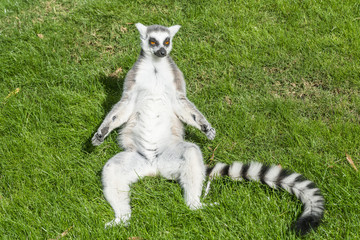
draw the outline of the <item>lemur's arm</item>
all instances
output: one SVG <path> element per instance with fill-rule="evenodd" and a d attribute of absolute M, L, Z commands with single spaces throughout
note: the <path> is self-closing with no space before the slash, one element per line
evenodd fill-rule
<path fill-rule="evenodd" d="M 194 104 L 187 99 L 185 95 L 180 93 L 177 97 L 178 106 L 175 111 L 175 112 L 180 120 L 186 123 L 199 129 L 206 135 L 208 139 L 213 140 L 215 137 L 215 129 L 211 127 L 211 125 L 206 119 L 200 111 L 196 108 Z"/>
<path fill-rule="evenodd" d="M 111 110 L 107 115 L 100 126 L 97 131 L 94 135 L 92 139 L 92 145 L 96 146 L 100 145 L 109 134 L 113 130 L 119 127 L 126 122 L 127 122 L 133 111 L 135 103 L 136 93 L 133 89 L 134 81 L 125 80 L 124 91 L 121 100 L 113 106 Z"/>
<path fill-rule="evenodd" d="M 202 113 L 196 108 L 194 104 L 187 99 L 186 94 L 185 81 L 182 72 L 178 68 L 175 63 L 171 60 L 173 71 L 175 77 L 174 82 L 176 89 L 176 105 L 174 109 L 176 114 L 180 120 L 186 123 L 199 129 L 206 135 L 208 139 L 213 140 L 216 133 L 214 128 L 212 128 L 210 123 L 206 119 Z"/>

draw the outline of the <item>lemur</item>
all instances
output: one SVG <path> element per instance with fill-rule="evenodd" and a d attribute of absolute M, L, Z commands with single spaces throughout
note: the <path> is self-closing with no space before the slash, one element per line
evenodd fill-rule
<path fill-rule="evenodd" d="M 124 151 L 117 154 L 107 161 L 102 171 L 102 180 L 104 196 L 115 212 L 115 218 L 104 226 L 109 227 L 121 224 L 126 225 L 131 217 L 130 197 L 129 193 L 131 184 L 144 177 L 160 175 L 168 179 L 177 180 L 180 184 L 183 190 L 185 202 L 190 209 L 199 209 L 204 206 L 200 200 L 204 181 L 207 175 L 210 180 L 218 176 L 227 176 L 235 180 L 250 180 L 259 181 L 273 188 L 280 187 L 293 194 L 303 203 L 303 211 L 294 225 L 295 231 L 301 235 L 306 233 L 318 226 L 323 216 L 324 210 L 324 199 L 320 191 L 313 182 L 306 179 L 298 173 L 292 172 L 275 165 L 271 166 L 256 162 L 245 163 L 235 162 L 230 165 L 218 163 L 213 167 L 209 167 L 204 164 L 202 154 L 199 148 L 196 144 L 184 141 L 184 131 L 182 121 L 200 130 L 212 141 L 215 137 L 215 130 L 204 116 L 186 96 L 185 82 L 183 74 L 169 55 L 172 49 L 172 42 L 174 35 L 181 29 L 179 25 L 168 27 L 157 25 L 146 26 L 137 22 L 136 27 L 140 33 L 141 45 L 140 56 L 125 78 L 122 96 L 119 102 L 115 104 L 105 118 L 92 139 L 92 144 L 96 146 L 101 144 L 111 131 L 123 125 L 119 135 L 119 141 Z"/>

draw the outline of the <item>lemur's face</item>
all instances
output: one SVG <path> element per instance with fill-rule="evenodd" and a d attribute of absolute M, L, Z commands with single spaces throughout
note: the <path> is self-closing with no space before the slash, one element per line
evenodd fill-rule
<path fill-rule="evenodd" d="M 145 26 L 140 23 L 137 23 L 136 26 L 138 28 L 142 42 L 142 48 L 145 54 L 150 54 L 157 57 L 161 58 L 167 56 L 170 52 L 172 48 L 172 39 L 176 32 L 179 30 L 180 26 L 176 25 L 168 28 L 159 25 Z"/>
<path fill-rule="evenodd" d="M 152 32 L 148 38 L 148 44 L 147 42 L 148 48 L 151 52 L 153 54 L 158 57 L 165 57 L 171 50 L 170 38 L 169 34 L 161 32 Z"/>

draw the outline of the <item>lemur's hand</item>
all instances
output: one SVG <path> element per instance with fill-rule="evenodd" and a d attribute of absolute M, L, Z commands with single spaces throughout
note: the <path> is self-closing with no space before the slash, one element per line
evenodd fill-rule
<path fill-rule="evenodd" d="M 212 128 L 210 124 L 208 125 L 203 125 L 202 124 L 201 129 L 205 134 L 209 140 L 213 140 L 215 138 L 216 132 L 214 128 Z"/>
<path fill-rule="evenodd" d="M 215 137 L 216 133 L 215 129 L 211 127 L 205 134 L 206 134 L 206 135 L 209 140 L 213 140 Z"/>
<path fill-rule="evenodd" d="M 95 133 L 91 141 L 93 142 L 91 143 L 95 146 L 97 146 L 103 143 L 104 139 L 104 138 L 101 134 L 97 133 Z"/>
<path fill-rule="evenodd" d="M 97 146 L 103 143 L 106 135 L 108 132 L 108 127 L 104 127 L 106 128 L 101 129 L 101 131 L 96 132 L 93 137 L 92 140 L 92 144 L 95 146 Z"/>

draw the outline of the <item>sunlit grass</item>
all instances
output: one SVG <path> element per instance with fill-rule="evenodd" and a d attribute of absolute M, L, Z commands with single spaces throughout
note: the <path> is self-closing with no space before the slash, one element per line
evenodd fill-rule
<path fill-rule="evenodd" d="M 144 178 L 132 187 L 132 201 L 133 213 L 130 226 L 104 230 L 104 224 L 113 218 L 113 211 L 103 197 L 101 186 L 101 169 L 106 161 L 120 150 L 116 142 L 116 133 L 111 134 L 104 144 L 96 148 L 91 147 L 89 140 L 113 104 L 120 98 L 123 79 L 136 60 L 140 50 L 139 39 L 134 23 L 171 25 L 179 23 L 182 27 L 174 39 L 173 58 L 186 76 L 188 96 L 205 115 L 217 131 L 216 139 L 210 142 L 197 129 L 186 127 L 186 140 L 200 144 L 206 163 L 256 160 L 262 162 L 278 164 L 302 173 L 320 187 L 326 199 L 326 209 L 324 222 L 317 231 L 309 235 L 308 239 L 359 239 L 360 216 L 359 174 L 346 159 L 346 153 L 360 168 L 360 94 L 360 4 L 356 1 L 339 2 L 335 1 L 233 1 L 184 2 L 178 1 L 13 1 L 1 0 L 0 5 L 0 236 L 4 239 L 44 239 L 64 237 L 82 239 L 292 239 L 297 237 L 288 229 L 302 210 L 299 201 L 285 192 L 271 190 L 258 183 L 235 183 L 227 179 L 215 181 L 205 202 L 220 202 L 217 206 L 191 212 L 185 205 L 179 185 L 160 178 Z"/>

